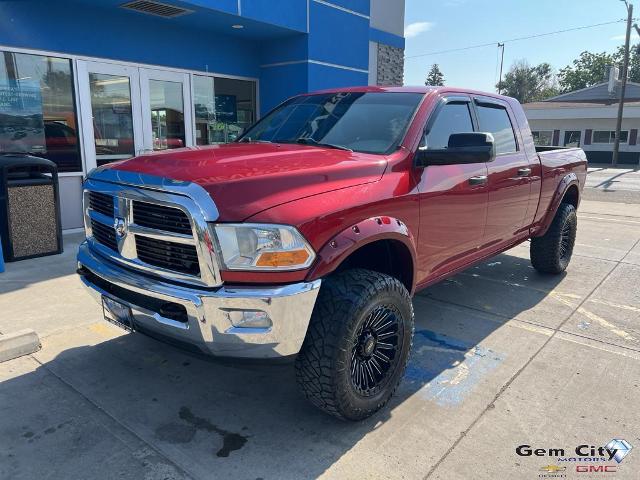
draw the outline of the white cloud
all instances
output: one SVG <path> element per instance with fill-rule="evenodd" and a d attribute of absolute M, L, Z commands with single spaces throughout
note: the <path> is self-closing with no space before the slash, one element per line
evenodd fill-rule
<path fill-rule="evenodd" d="M 626 38 L 626 34 L 620 34 L 622 35 L 617 35 L 610 38 L 610 40 L 615 41 L 620 41 L 624 42 Z M 636 41 L 640 38 L 637 33 L 632 31 L 631 34 L 631 41 Z"/>
<path fill-rule="evenodd" d="M 405 38 L 412 38 L 417 36 L 431 29 L 434 23 L 430 22 L 415 22 L 410 24 L 405 27 L 404 34 Z"/>

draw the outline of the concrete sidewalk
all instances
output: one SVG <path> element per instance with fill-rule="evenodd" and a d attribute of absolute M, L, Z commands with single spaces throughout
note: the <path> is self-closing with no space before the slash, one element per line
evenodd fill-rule
<path fill-rule="evenodd" d="M 578 238 L 574 258 L 565 276 L 539 276 L 530 266 L 527 243 L 419 293 L 414 300 L 417 323 L 413 354 L 405 380 L 388 408 L 363 423 L 341 423 L 310 407 L 297 392 L 292 365 L 233 364 L 192 355 L 138 334 L 127 334 L 102 320 L 100 308 L 83 292 L 74 273 L 74 250 L 81 236 L 66 236 L 65 255 L 10 264 L 0 278 L 0 332 L 34 327 L 41 337 L 42 351 L 0 365 L 0 479 L 51 479 L 305 479 L 310 478 L 459 479 L 528 479 L 550 474 L 539 469 L 550 465 L 565 469 L 566 478 L 580 478 L 575 462 L 560 461 L 554 457 L 518 456 L 514 450 L 523 443 L 536 448 L 564 448 L 570 457 L 578 444 L 602 446 L 614 438 L 624 439 L 636 448 L 619 464 L 614 461 L 603 463 L 617 467 L 616 479 L 637 479 L 640 465 L 640 211 L 621 204 L 584 201 L 580 209 Z"/>

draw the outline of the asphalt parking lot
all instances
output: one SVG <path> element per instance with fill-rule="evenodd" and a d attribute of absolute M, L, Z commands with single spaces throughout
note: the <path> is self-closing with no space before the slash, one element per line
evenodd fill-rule
<path fill-rule="evenodd" d="M 553 474 L 539 470 L 548 465 L 560 466 L 568 478 L 581 478 L 574 463 L 547 456 L 517 456 L 516 447 L 525 444 L 535 448 L 565 448 L 570 458 L 576 445 L 602 446 L 617 437 L 636 447 L 621 463 L 610 462 L 618 471 L 609 478 L 637 479 L 640 468 L 640 207 L 636 204 L 586 201 L 579 211 L 579 231 L 574 256 L 566 274 L 556 277 L 537 274 L 529 264 L 527 243 L 419 293 L 414 300 L 417 322 L 413 353 L 405 380 L 388 408 L 363 423 L 342 423 L 314 409 L 297 393 L 292 365 L 237 364 L 198 357 L 138 334 L 127 334 L 102 320 L 100 309 L 83 290 L 74 273 L 74 253 L 81 234 L 65 236 L 65 254 L 10 264 L 0 278 L 0 333 L 33 327 L 43 340 L 40 352 L 0 364 L 0 479 L 227 479 L 386 478 L 401 479 L 542 478 Z"/>

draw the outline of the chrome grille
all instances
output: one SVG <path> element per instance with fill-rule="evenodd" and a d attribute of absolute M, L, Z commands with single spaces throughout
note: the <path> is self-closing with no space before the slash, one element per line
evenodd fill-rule
<path fill-rule="evenodd" d="M 140 236 L 136 236 L 136 249 L 138 258 L 144 262 L 162 268 L 179 272 L 190 275 L 198 275 L 200 271 L 197 252 L 195 246 L 191 245 L 177 243 Z"/>
<path fill-rule="evenodd" d="M 108 259 L 130 268 L 168 280 L 188 283 L 200 286 L 214 287 L 222 284 L 208 224 L 218 218 L 218 210 L 206 191 L 196 184 L 172 180 L 136 173 L 98 169 L 84 182 L 85 224 L 89 246 Z"/>
<path fill-rule="evenodd" d="M 89 192 L 89 205 L 92 210 L 96 211 L 113 218 L 114 214 L 114 196 L 97 192 Z"/>
<path fill-rule="evenodd" d="M 92 234 L 96 241 L 112 250 L 117 251 L 118 249 L 116 237 L 115 232 L 113 226 L 108 226 L 93 219 L 92 218 L 91 223 Z"/>
<path fill-rule="evenodd" d="M 154 229 L 168 231 L 181 234 L 192 235 L 192 228 L 189 220 L 186 214 L 181 210 L 176 208 L 155 204 L 137 201 L 133 201 L 133 220 L 135 224 Z"/>

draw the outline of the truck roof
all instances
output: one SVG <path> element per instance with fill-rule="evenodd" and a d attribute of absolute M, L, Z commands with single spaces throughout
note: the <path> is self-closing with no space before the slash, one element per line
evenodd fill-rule
<path fill-rule="evenodd" d="M 322 90 L 301 94 L 303 96 L 324 93 L 357 92 L 394 92 L 417 93 L 439 93 L 441 92 L 480 95 L 502 99 L 506 101 L 514 100 L 510 97 L 489 92 L 478 91 L 470 89 L 442 86 L 437 87 L 433 86 L 355 86 L 353 87 L 346 87 Z"/>

